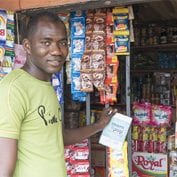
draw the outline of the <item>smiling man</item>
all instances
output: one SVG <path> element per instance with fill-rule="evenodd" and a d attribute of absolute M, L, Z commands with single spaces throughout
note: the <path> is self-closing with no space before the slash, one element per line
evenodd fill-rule
<path fill-rule="evenodd" d="M 23 45 L 27 55 L 27 59 L 23 68 L 14 70 L 3 79 L 0 83 L 0 151 L 0 177 L 66 177 L 66 171 L 64 157 L 64 145 L 72 144 L 83 140 L 100 131 L 106 126 L 110 119 L 116 111 L 111 108 L 105 109 L 101 113 L 99 121 L 92 125 L 76 129 L 66 130 L 62 130 L 61 113 L 56 94 L 50 82 L 53 73 L 60 71 L 68 54 L 68 46 L 66 29 L 64 23 L 54 14 L 47 12 L 42 12 L 31 18 L 27 27 L 26 36 L 23 41 Z"/>

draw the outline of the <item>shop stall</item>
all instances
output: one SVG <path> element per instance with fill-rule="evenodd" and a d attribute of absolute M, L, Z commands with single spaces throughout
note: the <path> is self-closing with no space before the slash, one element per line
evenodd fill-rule
<path fill-rule="evenodd" d="M 93 123 L 99 119 L 100 110 L 105 107 L 111 106 L 117 108 L 120 113 L 132 118 L 132 122 L 121 150 L 118 150 L 101 144 L 100 139 L 101 133 L 96 134 L 88 140 L 83 141 L 81 144 L 65 147 L 66 165 L 69 177 L 79 176 L 86 177 L 92 176 L 99 177 L 145 176 L 152 177 L 175 177 L 177 169 L 175 137 L 176 109 L 176 92 L 177 55 L 176 51 L 177 43 L 177 15 L 174 8 L 177 7 L 177 1 L 143 0 L 91 1 L 87 0 L 73 1 L 49 1 L 43 0 L 39 2 L 35 1 L 13 0 L 13 4 L 10 0 L 0 1 L 0 5 L 2 9 L 0 15 L 5 19 L 4 26 L 0 23 L 1 38 L 0 49 L 1 70 L 0 77 L 2 78 L 13 69 L 20 67 L 24 64 L 25 53 L 23 51 L 21 44 L 23 37 L 23 32 L 29 17 L 39 11 L 51 11 L 57 14 L 64 22 L 67 28 L 70 50 L 66 63 L 61 73 L 57 73 L 53 76 L 52 83 L 53 85 L 63 110 L 63 125 L 66 128 L 75 128 Z"/>

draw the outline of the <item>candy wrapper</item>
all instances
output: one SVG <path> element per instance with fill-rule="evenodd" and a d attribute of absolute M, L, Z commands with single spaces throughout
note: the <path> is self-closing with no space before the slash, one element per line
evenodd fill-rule
<path fill-rule="evenodd" d="M 92 74 L 93 80 L 93 84 L 100 92 L 100 90 L 104 90 L 104 86 L 105 74 L 104 72 L 93 72 L 93 76 Z"/>
<path fill-rule="evenodd" d="M 118 55 L 125 55 L 129 54 L 129 37 L 125 36 L 115 36 L 115 53 Z"/>
<path fill-rule="evenodd" d="M 71 21 L 71 34 L 72 38 L 84 38 L 85 36 L 85 18 L 81 17 L 79 18 L 72 18 Z"/>
<path fill-rule="evenodd" d="M 81 91 L 88 92 L 92 92 L 93 90 L 93 86 L 92 82 L 93 78 L 92 77 L 92 73 L 87 73 L 81 72 L 81 76 L 80 80 L 81 84 Z"/>
<path fill-rule="evenodd" d="M 93 90 L 92 77 L 92 73 L 81 72 L 80 80 L 81 84 L 81 91 L 88 92 L 92 92 Z"/>
<path fill-rule="evenodd" d="M 85 52 L 82 57 L 81 64 L 81 71 L 85 72 L 83 71 L 87 72 L 85 71 L 91 71 L 91 53 L 89 52 Z"/>
<path fill-rule="evenodd" d="M 81 38 L 79 39 L 78 37 L 77 39 L 73 39 L 72 42 L 71 46 L 72 44 L 71 48 L 72 54 L 83 54 L 84 53 L 85 39 Z"/>
<path fill-rule="evenodd" d="M 92 50 L 94 51 L 98 51 L 99 49 L 99 51 L 103 50 L 104 52 L 105 48 L 105 33 L 103 32 L 94 32 L 92 35 Z"/>
<path fill-rule="evenodd" d="M 91 55 L 91 67 L 93 71 L 104 71 L 105 69 L 105 53 L 100 51 L 101 52 L 93 52 Z"/>
<path fill-rule="evenodd" d="M 80 73 L 76 73 L 72 75 L 71 88 L 71 93 L 74 94 L 74 92 L 80 92 L 81 87 L 80 84 Z"/>
<path fill-rule="evenodd" d="M 71 67 L 72 73 L 80 73 L 81 67 L 81 61 L 82 55 L 73 55 L 72 58 L 71 63 Z"/>
<path fill-rule="evenodd" d="M 92 49 L 92 35 L 91 34 L 87 34 L 86 37 L 85 43 L 85 47 L 86 51 L 91 51 Z"/>

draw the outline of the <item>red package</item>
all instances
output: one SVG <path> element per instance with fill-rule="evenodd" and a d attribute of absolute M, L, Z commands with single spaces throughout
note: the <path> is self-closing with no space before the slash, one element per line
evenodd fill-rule
<path fill-rule="evenodd" d="M 88 160 L 86 161 L 71 161 L 73 160 L 70 161 L 72 165 L 71 174 L 76 174 L 89 173 L 89 167 L 90 165 Z"/>

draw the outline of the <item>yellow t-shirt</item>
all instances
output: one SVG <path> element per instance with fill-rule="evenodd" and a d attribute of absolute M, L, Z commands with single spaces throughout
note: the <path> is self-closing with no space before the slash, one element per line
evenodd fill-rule
<path fill-rule="evenodd" d="M 49 82 L 41 81 L 33 77 L 26 72 L 20 69 L 18 69 L 13 71 L 3 79 L 0 83 L 0 137 L 4 137 L 16 139 L 18 140 L 18 157 L 15 170 L 13 177 L 66 177 L 66 170 L 64 156 L 64 151 L 62 131 L 61 113 L 57 98 L 53 88 Z"/>

